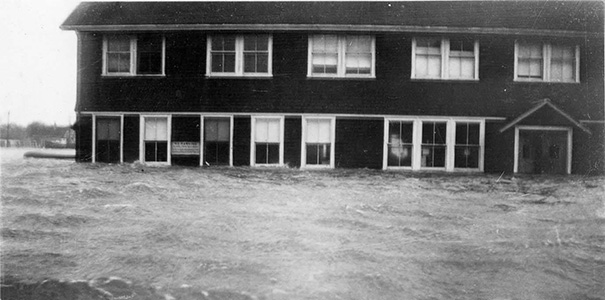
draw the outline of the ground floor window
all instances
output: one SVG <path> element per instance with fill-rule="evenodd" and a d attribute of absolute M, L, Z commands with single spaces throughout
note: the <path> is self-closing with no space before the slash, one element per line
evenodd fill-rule
<path fill-rule="evenodd" d="M 388 152 L 388 166 L 395 167 L 412 167 L 413 149 L 413 122 L 409 121 L 390 121 L 388 124 L 388 140 L 387 144 Z"/>
<path fill-rule="evenodd" d="M 253 117 L 252 136 L 251 159 L 252 165 L 279 165 L 283 164 L 283 117 Z"/>
<path fill-rule="evenodd" d="M 204 142 L 204 146 L 203 150 L 204 156 L 203 160 L 204 164 L 209 166 L 214 165 L 230 165 L 231 147 L 231 117 L 204 117 L 204 133 L 203 138 Z"/>
<path fill-rule="evenodd" d="M 169 135 L 169 124 L 167 117 L 144 117 L 144 121 L 143 148 L 144 162 L 169 162 L 169 151 L 168 147 Z"/>
<path fill-rule="evenodd" d="M 421 159 L 421 167 L 445 167 L 446 159 L 446 148 L 447 122 L 422 122 L 422 136 Z"/>
<path fill-rule="evenodd" d="M 302 166 L 313 166 L 334 167 L 334 163 L 333 159 L 334 153 L 334 128 L 335 118 L 304 118 L 303 121 Z"/>
<path fill-rule="evenodd" d="M 121 121 L 120 117 L 96 117 L 96 131 L 95 158 L 95 162 L 118 163 L 121 161 Z"/>
<path fill-rule="evenodd" d="M 432 119 L 424 119 L 420 117 L 411 117 L 404 119 L 385 119 L 384 154 L 383 168 L 432 169 L 436 168 L 448 171 L 465 170 L 483 171 L 483 150 L 484 120 L 467 120 L 454 118 Z"/>
<path fill-rule="evenodd" d="M 454 159 L 455 168 L 479 168 L 479 159 L 481 147 L 480 144 L 480 124 L 477 123 L 460 122 L 456 124 L 455 152 Z"/>

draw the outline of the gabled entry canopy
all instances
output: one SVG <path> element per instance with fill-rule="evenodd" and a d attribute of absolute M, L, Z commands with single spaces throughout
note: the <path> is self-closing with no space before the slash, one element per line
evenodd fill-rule
<path fill-rule="evenodd" d="M 576 120 L 567 113 L 552 103 L 547 97 L 541 101 L 534 107 L 519 116 L 504 126 L 500 130 L 501 133 L 517 125 L 562 125 L 562 123 L 569 123 L 587 133 L 591 135 L 591 130 Z"/>

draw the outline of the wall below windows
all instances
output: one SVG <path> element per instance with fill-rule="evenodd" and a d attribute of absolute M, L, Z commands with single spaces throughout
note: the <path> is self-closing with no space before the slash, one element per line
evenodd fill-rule
<path fill-rule="evenodd" d="M 233 166 L 250 166 L 250 148 L 251 118 L 248 116 L 244 117 L 234 117 L 233 140 Z"/>
<path fill-rule="evenodd" d="M 84 116 L 80 115 L 77 119 L 74 129 L 76 133 L 76 162 L 92 162 L 92 131 L 93 125 L 92 116 Z"/>
<path fill-rule="evenodd" d="M 514 129 L 510 129 L 502 133 L 499 131 L 505 124 L 502 122 L 486 122 L 485 139 L 485 158 L 484 171 L 490 173 L 500 173 L 504 172 L 507 174 L 512 174 L 514 165 Z"/>
<path fill-rule="evenodd" d="M 383 161 L 383 143 L 384 119 L 336 119 L 335 166 L 343 168 L 362 168 L 381 169 Z"/>
<path fill-rule="evenodd" d="M 300 167 L 301 163 L 301 149 L 302 127 L 302 117 L 285 117 L 284 142 L 284 164 L 289 167 Z"/>
<path fill-rule="evenodd" d="M 139 160 L 139 131 L 140 121 L 138 115 L 124 115 L 123 142 L 123 158 L 124 162 L 131 163 Z"/>
<path fill-rule="evenodd" d="M 600 124 L 584 124 L 592 131 L 590 135 L 580 130 L 574 129 L 573 136 L 572 173 L 583 175 L 601 175 L 605 174 L 605 124 Z"/>

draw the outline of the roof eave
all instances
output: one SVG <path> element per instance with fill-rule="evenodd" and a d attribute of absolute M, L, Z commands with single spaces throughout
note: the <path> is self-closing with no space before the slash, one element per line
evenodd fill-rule
<path fill-rule="evenodd" d="M 603 35 L 602 33 L 592 32 L 559 30 L 539 29 L 509 28 L 475 27 L 420 26 L 404 25 L 370 25 L 334 24 L 134 24 L 112 25 L 66 25 L 64 24 L 59 27 L 64 30 L 99 32 L 124 31 L 179 31 L 183 30 L 218 31 L 248 30 L 255 31 L 316 31 L 371 32 L 396 33 L 404 32 L 417 33 L 437 33 L 460 34 L 479 34 L 543 36 L 561 37 L 582 38 L 593 36 L 597 37 Z"/>
<path fill-rule="evenodd" d="M 500 133 L 501 133 L 516 125 L 523 120 L 531 115 L 545 106 L 549 106 L 565 118 L 574 125 L 582 130 L 588 134 L 592 134 L 589 128 L 573 118 L 563 110 L 559 108 L 550 101 L 550 99 L 546 98 L 542 102 L 526 112 L 516 118 L 504 126 L 500 129 Z"/>

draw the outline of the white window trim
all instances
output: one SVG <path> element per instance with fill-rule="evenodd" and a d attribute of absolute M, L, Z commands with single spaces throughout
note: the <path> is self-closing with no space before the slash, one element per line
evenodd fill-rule
<path fill-rule="evenodd" d="M 236 34 L 235 55 L 236 53 L 235 72 L 212 72 L 212 58 L 211 54 L 212 46 L 212 39 L 213 35 L 207 35 L 206 58 L 206 76 L 211 77 L 272 77 L 273 71 L 272 72 L 273 40 L 273 36 L 270 34 L 261 34 L 268 36 L 268 71 L 265 73 L 254 73 L 244 72 L 244 37 L 248 34 Z"/>
<path fill-rule="evenodd" d="M 251 121 L 251 137 L 250 162 L 250 166 L 284 166 L 284 130 L 285 116 L 265 116 L 259 115 L 257 116 L 252 116 Z M 279 120 L 279 131 L 280 129 L 279 138 L 279 162 L 276 164 L 264 164 L 255 162 L 256 158 L 255 132 L 257 119 L 270 119 Z"/>
<path fill-rule="evenodd" d="M 229 166 L 232 167 L 233 165 L 233 132 L 234 120 L 233 115 L 222 115 L 220 114 L 216 115 L 200 115 L 200 166 L 205 166 L 204 161 L 205 156 L 204 155 L 204 134 L 205 130 L 204 125 L 205 118 L 229 118 L 230 122 L 230 126 L 229 155 Z"/>
<path fill-rule="evenodd" d="M 514 156 L 513 173 L 518 173 L 519 163 L 519 150 L 520 142 L 519 144 L 520 131 L 523 130 L 530 131 L 528 130 L 539 131 L 562 131 L 567 132 L 567 158 L 566 173 L 571 175 L 572 167 L 572 159 L 573 137 L 573 132 L 572 128 L 559 126 L 524 126 L 520 125 L 515 127 L 514 146 Z"/>
<path fill-rule="evenodd" d="M 124 114 L 92 114 L 92 153 L 91 158 L 92 163 L 96 163 L 96 146 L 97 140 L 96 125 L 96 121 L 97 116 L 104 117 L 120 117 L 120 163 L 123 163 L 124 145 Z"/>
<path fill-rule="evenodd" d="M 444 38 L 440 39 L 441 65 L 441 77 L 418 77 L 416 74 L 416 58 L 417 38 L 412 38 L 412 45 L 411 79 L 418 80 L 441 80 L 464 81 L 479 81 L 479 41 L 477 40 L 474 41 L 474 78 L 465 78 L 449 77 L 449 72 L 450 43 L 448 38 Z"/>
<path fill-rule="evenodd" d="M 308 169 L 318 169 L 335 168 L 335 148 L 336 120 L 336 116 L 315 116 L 309 115 L 302 117 L 302 126 L 301 149 L 301 169 L 305 168 Z M 306 148 L 307 126 L 307 121 L 311 119 L 312 120 L 322 119 L 323 120 L 330 120 L 331 129 L 330 146 L 330 156 L 331 160 L 329 165 L 308 165 L 306 161 Z"/>
<path fill-rule="evenodd" d="M 416 118 L 385 118 L 384 127 L 384 133 L 383 140 L 384 138 L 383 155 L 383 170 L 412 170 L 414 167 L 414 162 L 416 157 L 415 153 L 418 151 L 415 149 L 417 146 L 416 140 L 418 139 L 416 129 Z M 389 134 L 390 122 L 403 122 L 412 123 L 413 127 L 412 136 L 412 162 L 411 166 L 388 166 L 388 152 Z"/>
<path fill-rule="evenodd" d="M 516 39 L 514 47 L 514 81 L 523 82 L 537 82 L 560 83 L 580 83 L 580 46 L 578 45 L 575 46 L 575 79 L 572 81 L 555 81 L 551 80 L 550 75 L 551 58 L 551 54 L 553 43 L 546 42 L 542 43 L 542 78 L 522 78 L 518 77 L 519 44 L 521 41 Z M 553 45 L 557 45 L 556 43 Z"/>
<path fill-rule="evenodd" d="M 445 118 L 423 117 L 399 117 L 395 118 L 384 118 L 383 152 L 383 170 L 422 170 L 435 171 L 458 172 L 484 172 L 485 137 L 485 119 L 478 120 L 474 119 L 443 117 Z M 388 136 L 389 124 L 392 121 L 396 121 L 409 122 L 413 123 L 412 146 L 412 162 L 411 167 L 388 166 Z M 444 167 L 421 167 L 422 145 L 422 125 L 426 122 L 437 122 L 446 123 L 446 154 Z M 455 168 L 455 145 L 456 132 L 455 128 L 457 123 L 468 123 L 479 124 L 479 157 L 478 168 Z"/>
<path fill-rule="evenodd" d="M 313 67 L 312 63 L 313 55 L 313 35 L 308 35 L 308 64 L 307 77 L 312 78 L 375 78 L 376 52 L 375 39 L 375 35 L 365 35 L 361 34 L 357 35 L 343 35 L 335 34 L 338 39 L 338 49 L 337 70 L 337 74 L 329 74 L 313 73 Z M 371 50 L 372 54 L 371 63 L 371 69 L 370 74 L 346 74 L 346 67 L 345 65 L 346 61 L 345 57 L 346 53 L 346 36 L 371 36 Z"/>
<path fill-rule="evenodd" d="M 164 165 L 171 165 L 171 135 L 172 127 L 171 129 L 172 121 L 172 115 L 168 114 L 146 114 L 144 115 L 140 115 L 139 134 L 139 161 L 144 164 L 153 166 L 154 164 L 159 166 Z M 145 118 L 167 118 L 167 161 L 163 162 L 146 162 L 145 159 L 144 139 L 145 137 Z"/>
<path fill-rule="evenodd" d="M 162 54 L 161 69 L 161 73 L 157 74 L 137 74 L 137 42 L 138 40 L 136 35 L 129 35 L 125 36 L 130 38 L 130 72 L 108 72 L 106 68 L 108 67 L 107 62 L 108 36 L 104 34 L 103 40 L 103 44 L 102 48 L 103 52 L 102 57 L 102 76 L 112 77 L 113 76 L 131 76 L 154 77 L 161 77 L 166 76 L 165 72 L 166 56 L 166 43 L 165 36 L 161 36 L 162 40 Z"/>

